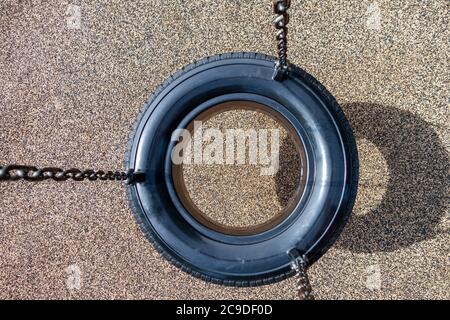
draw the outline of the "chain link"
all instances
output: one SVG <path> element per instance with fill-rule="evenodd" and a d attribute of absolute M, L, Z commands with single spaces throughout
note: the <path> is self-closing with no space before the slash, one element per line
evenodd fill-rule
<path fill-rule="evenodd" d="M 90 181 L 100 180 L 104 181 L 108 180 L 117 181 L 124 181 L 129 184 L 142 180 L 143 174 L 142 172 L 136 172 L 132 169 L 130 169 L 126 172 L 120 171 L 106 171 L 82 170 L 74 168 L 65 170 L 57 167 L 48 167 L 40 169 L 34 166 L 16 165 L 8 165 L 0 167 L 0 181 L 16 181 L 22 179 L 28 181 L 41 181 L 51 179 L 58 181 L 65 181 L 71 179 L 75 181 L 81 181 L 86 179 Z"/>
<path fill-rule="evenodd" d="M 312 289 L 306 269 L 306 263 L 303 258 L 297 257 L 292 263 L 292 268 L 295 270 L 297 279 L 297 290 L 298 296 L 300 300 L 314 300 L 314 296 L 312 292 Z"/>
<path fill-rule="evenodd" d="M 289 21 L 289 15 L 287 11 L 290 6 L 290 0 L 273 0 L 273 9 L 276 16 L 274 20 L 274 24 L 277 31 L 276 35 L 278 56 L 278 60 L 275 67 L 275 72 L 272 79 L 279 81 L 284 77 L 289 68 L 289 64 L 287 58 L 287 34 L 288 32 L 287 25 Z"/>
<path fill-rule="evenodd" d="M 294 248 L 287 252 L 287 253 L 291 260 L 291 268 L 296 272 L 297 282 L 297 292 L 299 300 L 314 300 L 314 295 L 313 297 L 312 289 L 307 272 L 307 265 L 308 265 L 306 256 L 301 253 L 298 249 Z"/>

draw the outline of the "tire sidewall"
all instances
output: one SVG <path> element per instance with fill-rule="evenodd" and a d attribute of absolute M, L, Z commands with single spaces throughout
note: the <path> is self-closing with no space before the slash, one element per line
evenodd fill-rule
<path fill-rule="evenodd" d="M 188 67 L 164 84 L 144 106 L 131 137 L 125 166 L 146 172 L 146 182 L 127 187 L 133 209 L 144 230 L 161 251 L 173 262 L 189 272 L 206 280 L 235 285 L 252 285 L 278 281 L 292 274 L 287 250 L 295 248 L 306 254 L 311 263 L 319 258 L 334 241 L 348 218 L 356 195 L 357 165 L 356 149 L 353 136 L 342 112 L 333 97 L 313 78 L 299 68 L 293 68 L 288 79 L 282 82 L 271 80 L 274 60 L 266 56 L 246 54 L 233 55 L 208 58 L 206 62 Z M 167 160 L 172 132 L 196 109 L 203 104 L 217 100 L 234 99 L 238 97 L 254 101 L 259 97 L 272 107 L 278 109 L 294 126 L 305 145 L 308 162 L 308 175 L 305 191 L 294 211 L 282 225 L 256 236 L 236 237 L 213 233 L 203 230 L 188 220 L 170 185 L 171 173 Z"/>

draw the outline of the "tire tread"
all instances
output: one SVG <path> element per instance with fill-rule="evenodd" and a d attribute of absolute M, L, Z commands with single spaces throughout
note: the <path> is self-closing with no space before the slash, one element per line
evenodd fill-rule
<path fill-rule="evenodd" d="M 351 173 L 352 187 L 350 191 L 350 199 L 344 211 L 345 213 L 343 218 L 335 230 L 333 237 L 321 252 L 327 251 L 340 235 L 349 218 L 355 199 L 357 191 L 358 171 L 358 159 L 356 145 L 351 128 L 341 108 L 335 99 L 322 84 L 304 70 L 298 67 L 293 65 L 292 68 L 298 74 L 325 98 L 327 104 L 336 115 L 350 150 L 352 168 Z M 169 254 L 154 238 L 153 231 L 149 229 L 144 220 L 140 209 L 136 207 L 135 203 L 132 199 L 132 186 L 127 186 L 127 193 L 132 212 L 141 230 L 157 251 L 171 264 L 185 272 L 195 277 L 207 282 L 228 286 L 243 287 L 267 285 L 281 281 L 296 274 L 292 269 L 284 273 L 276 276 L 270 276 L 257 280 L 226 280 L 212 277 L 198 272 Z M 185 66 L 168 77 L 162 84 L 158 86 L 145 102 L 141 108 L 132 127 L 125 154 L 125 167 L 129 168 L 131 151 L 135 134 L 139 124 L 147 109 L 159 94 L 174 81 L 186 73 L 198 67 L 215 61 L 240 58 L 271 61 L 276 61 L 275 57 L 260 53 L 250 52 L 229 52 L 203 58 Z"/>

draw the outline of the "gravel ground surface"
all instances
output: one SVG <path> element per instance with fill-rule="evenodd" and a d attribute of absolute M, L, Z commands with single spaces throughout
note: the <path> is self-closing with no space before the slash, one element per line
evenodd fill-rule
<path fill-rule="evenodd" d="M 238 157 L 237 143 L 235 138 L 227 138 L 227 129 L 254 130 L 257 139 L 262 137 L 262 130 L 267 130 L 267 142 L 268 157 L 279 152 L 279 163 L 278 170 L 272 174 L 262 175 L 263 169 L 275 164 L 264 164 L 250 164 L 250 149 L 246 143 L 247 148 L 245 156 L 246 164 L 232 165 L 226 164 L 225 160 L 223 164 L 195 164 L 191 156 L 191 164 L 182 166 L 182 173 L 185 186 L 192 203 L 210 219 L 222 225 L 233 227 L 253 227 L 268 221 L 280 215 L 283 216 L 282 211 L 294 196 L 300 183 L 300 177 L 301 159 L 293 141 L 288 135 L 287 130 L 275 119 L 261 112 L 240 109 L 222 112 L 205 121 L 202 122 L 202 130 L 205 134 L 208 129 L 218 129 L 223 135 L 222 150 L 234 140 L 233 156 Z M 209 140 L 204 142 L 204 151 L 215 142 Z M 275 132 L 270 130 L 277 130 L 278 143 L 274 142 Z M 222 160 L 227 159 L 226 149 L 223 153 Z M 254 142 L 253 147 L 257 148 L 258 144 Z M 190 150 L 194 150 L 193 141 Z"/>
<path fill-rule="evenodd" d="M 294 1 L 291 9 L 289 53 L 291 61 L 305 69 L 325 84 L 342 106 L 355 132 L 361 159 L 361 183 L 353 216 L 337 244 L 309 270 L 316 297 L 322 299 L 450 299 L 448 176 L 450 140 L 448 107 L 448 38 L 449 5 L 447 1 Z M 202 57 L 228 51 L 254 51 L 275 54 L 270 1 L 76 1 L 3 0 L 0 5 L 0 142 L 0 163 L 18 163 L 90 168 L 122 168 L 124 151 L 130 128 L 141 105 L 158 84 L 182 66 Z M 146 240 L 133 219 L 123 187 L 117 183 L 56 183 L 48 181 L 36 184 L 24 183 L 0 184 L 0 298 L 137 298 L 160 299 L 164 298 L 295 299 L 294 279 L 259 288 L 231 288 L 208 284 L 187 275 L 165 262 Z"/>

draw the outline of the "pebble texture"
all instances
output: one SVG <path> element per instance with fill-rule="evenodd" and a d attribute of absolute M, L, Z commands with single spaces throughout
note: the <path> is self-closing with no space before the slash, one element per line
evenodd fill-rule
<path fill-rule="evenodd" d="M 261 130 L 268 130 L 267 140 L 268 156 L 278 152 L 280 165 L 274 175 L 261 175 L 261 169 L 266 168 L 271 164 L 261 164 L 258 156 L 256 164 L 250 164 L 249 145 L 248 139 L 243 150 L 247 150 L 245 157 L 246 164 L 238 164 L 236 160 L 234 165 L 226 164 L 197 164 L 183 165 L 183 179 L 192 202 L 210 219 L 226 226 L 239 227 L 251 227 L 265 222 L 280 214 L 294 194 L 299 184 L 300 178 L 301 158 L 287 132 L 281 124 L 269 116 L 260 112 L 240 109 L 222 112 L 202 123 L 203 132 L 209 129 L 218 129 L 223 135 L 223 150 L 226 144 L 232 143 L 225 133 L 229 129 L 253 130 L 260 138 Z M 274 145 L 270 130 L 278 130 L 279 137 L 278 148 Z M 238 154 L 238 140 L 234 138 L 234 157 Z M 204 151 L 214 142 L 209 140 L 204 142 Z M 256 143 L 253 147 L 261 146 Z M 227 156 L 225 151 L 222 158 Z"/>
<path fill-rule="evenodd" d="M 354 214 L 337 243 L 309 270 L 316 297 L 324 299 L 450 299 L 448 180 L 450 140 L 448 106 L 448 37 L 449 5 L 447 1 L 388 0 L 378 1 L 312 1 L 292 1 L 289 35 L 289 58 L 321 81 L 335 96 L 343 108 L 355 132 L 361 159 L 361 182 Z M 197 1 L 85 1 L 3 0 L 0 5 L 0 142 L 0 163 L 16 163 L 121 169 L 129 131 L 140 107 L 159 83 L 182 66 L 202 57 L 228 51 L 253 51 L 276 54 L 270 1 L 201 0 Z M 182 272 L 163 260 L 145 239 L 132 217 L 123 186 L 117 183 L 57 183 L 48 181 L 36 184 L 26 183 L 0 184 L 0 298 L 63 298 L 123 298 L 174 299 L 187 298 L 264 299 L 295 299 L 295 278 L 259 288 L 229 288 L 205 283 Z"/>

